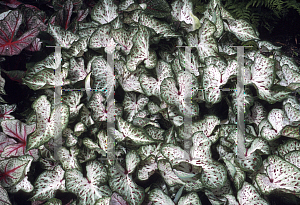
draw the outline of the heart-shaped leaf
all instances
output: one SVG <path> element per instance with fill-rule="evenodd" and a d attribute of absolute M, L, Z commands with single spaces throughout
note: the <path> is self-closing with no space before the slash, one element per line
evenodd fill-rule
<path fill-rule="evenodd" d="M 255 31 L 251 25 L 251 24 L 244 20 L 243 19 L 233 20 L 228 19 L 228 23 L 229 31 L 233 33 L 238 39 L 242 41 L 246 41 L 255 40 L 255 39 L 260 40 L 257 35 Z"/>
<path fill-rule="evenodd" d="M 1 157 L 6 158 L 8 158 L 12 156 L 21 156 L 27 154 L 28 154 L 34 157 L 35 161 L 39 158 L 37 149 L 34 149 L 27 152 L 25 152 L 26 146 L 27 136 L 33 132 L 35 131 L 36 126 L 35 124 L 31 125 L 28 125 L 18 120 L 6 120 L 1 122 L 1 125 L 4 133 L 17 140 L 18 141 L 17 143 L 6 146 L 1 155 Z"/>
<path fill-rule="evenodd" d="M 162 159 L 157 162 L 157 166 L 159 171 L 161 175 L 164 179 L 166 183 L 170 186 L 181 185 L 185 185 L 185 181 L 184 183 L 175 173 L 172 168 L 170 163 L 166 159 Z"/>
<path fill-rule="evenodd" d="M 13 158 L 5 159 L 0 161 L 0 178 L 1 186 L 5 188 L 8 188 L 13 186 L 20 182 L 25 176 L 29 170 L 28 165 L 31 165 L 31 163 L 33 159 L 31 156 L 26 155 L 24 156 L 20 156 L 17 158 Z"/>
<path fill-rule="evenodd" d="M 143 188 L 139 186 L 132 180 L 132 176 L 127 173 L 121 165 L 117 162 L 114 165 L 109 168 L 109 184 L 112 190 L 116 192 L 122 196 L 128 203 L 135 205 L 139 205 L 143 202 L 145 193 Z"/>
<path fill-rule="evenodd" d="M 3 204 L 7 204 L 9 205 L 13 204 L 11 203 L 7 192 L 1 185 L 0 188 L 0 194 L 1 192 L 0 196 L 1 194 L 0 200 Z"/>
<path fill-rule="evenodd" d="M 276 190 L 281 191 L 288 193 L 292 193 L 299 194 L 300 192 L 300 187 L 297 185 L 300 183 L 299 178 L 300 180 L 300 170 L 295 166 L 284 160 L 278 156 L 274 155 L 270 155 L 266 161 L 267 166 L 265 166 L 265 170 L 266 174 L 257 174 L 255 179 L 258 186 L 263 194 L 269 195 L 271 193 Z"/>
<path fill-rule="evenodd" d="M 100 198 L 104 197 L 108 197 L 112 195 L 110 188 L 106 185 L 101 185 L 106 183 L 107 179 L 107 172 L 106 167 L 97 161 L 89 161 L 86 166 L 87 173 L 85 178 L 82 173 L 76 169 L 69 170 L 65 172 L 66 186 L 67 190 L 77 195 L 78 199 L 78 204 L 82 205 L 87 204 L 94 204 Z"/>
<path fill-rule="evenodd" d="M 0 21 L 1 32 L 0 35 L 0 55 L 4 55 L 11 56 L 20 54 L 22 50 L 28 46 L 29 46 L 39 33 L 39 28 L 33 28 L 26 32 L 21 36 L 17 39 L 16 40 L 16 36 L 19 30 L 19 28 L 23 20 L 23 16 L 21 12 L 19 10 L 16 10 L 9 12 L 5 18 L 1 20 Z"/>
<path fill-rule="evenodd" d="M 202 204 L 199 197 L 196 192 L 192 192 L 186 195 L 181 197 L 178 202 L 178 205 L 193 204 L 198 205 L 202 205 Z"/>
<path fill-rule="evenodd" d="M 0 105 L 0 122 L 4 121 L 2 120 L 10 119 L 14 119 L 14 116 L 8 114 L 10 114 L 10 113 L 15 111 L 16 107 L 16 104 L 9 105 L 7 104 L 2 104 L 4 105 Z"/>
<path fill-rule="evenodd" d="M 137 97 L 135 93 L 131 92 L 127 92 L 125 95 L 123 103 L 124 109 L 128 114 L 128 119 L 127 117 L 128 122 L 132 122 L 133 118 L 139 111 L 143 110 L 145 106 L 146 106 L 149 101 L 149 99 L 145 96 L 141 94 Z"/>
<path fill-rule="evenodd" d="M 65 183 L 64 176 L 64 170 L 58 164 L 53 171 L 45 171 L 41 174 L 39 176 L 36 181 L 34 186 L 35 188 L 34 192 L 34 196 L 29 199 L 32 201 L 39 201 L 48 199 L 54 197 L 57 190 L 59 190 L 61 186 Z"/>
<path fill-rule="evenodd" d="M 144 181 L 144 180 L 148 180 L 150 176 L 154 174 L 157 169 L 157 164 L 155 159 L 156 159 L 154 155 L 150 155 L 150 156 L 145 159 L 145 160 L 141 162 L 137 172 L 137 175 L 138 179 Z"/>
<path fill-rule="evenodd" d="M 118 16 L 117 11 L 117 7 L 112 0 L 103 0 L 105 1 L 98 2 L 93 8 L 91 12 L 91 16 L 93 20 L 98 22 L 101 24 L 105 24 L 109 23 L 115 19 Z"/>
<path fill-rule="evenodd" d="M 167 195 L 160 189 L 156 188 L 152 190 L 151 191 L 149 194 L 149 199 L 152 203 L 154 205 L 160 205 L 164 204 L 173 205 L 175 204 L 168 195 Z"/>
<path fill-rule="evenodd" d="M 268 205 L 269 203 L 260 196 L 258 191 L 250 184 L 248 182 L 244 182 L 243 187 L 238 191 L 237 196 L 238 200 L 241 205 L 244 205 L 256 203 L 263 205 Z"/>
<path fill-rule="evenodd" d="M 79 36 L 75 34 L 70 31 L 66 31 L 60 27 L 59 26 L 51 25 L 52 24 L 48 25 L 48 29 L 47 31 L 50 35 L 54 36 L 53 37 L 56 41 L 61 47 L 69 49 L 71 47 L 72 43 L 78 40 L 79 40 Z"/>
<path fill-rule="evenodd" d="M 133 173 L 135 169 L 138 165 L 140 162 L 140 158 L 135 150 L 133 150 L 129 151 L 126 155 L 126 169 L 128 173 L 129 174 Z"/>
<path fill-rule="evenodd" d="M 138 65 L 146 59 L 148 58 L 149 54 L 149 43 L 150 33 L 146 27 L 144 26 L 139 26 L 139 30 L 135 35 L 133 38 L 133 46 L 130 53 L 127 57 L 127 62 L 126 66 L 129 71 L 131 71 L 131 72 L 136 70 Z"/>

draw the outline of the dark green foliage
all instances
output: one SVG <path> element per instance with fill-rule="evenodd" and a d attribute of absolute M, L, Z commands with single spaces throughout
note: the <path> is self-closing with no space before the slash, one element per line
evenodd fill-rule
<path fill-rule="evenodd" d="M 260 26 L 265 28 L 271 33 L 278 22 L 281 18 L 285 17 L 287 13 L 291 10 L 297 10 L 300 19 L 300 2 L 296 0 L 236 0 L 220 0 L 224 6 L 224 8 L 230 12 L 234 18 L 239 19 L 243 19 L 249 21 L 256 29 Z M 194 9 L 194 14 L 201 18 L 202 14 L 205 10 L 208 2 L 207 0 L 192 0 Z"/>

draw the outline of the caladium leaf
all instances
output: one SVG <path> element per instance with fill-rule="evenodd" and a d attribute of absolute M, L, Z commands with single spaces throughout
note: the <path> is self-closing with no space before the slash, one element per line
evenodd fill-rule
<path fill-rule="evenodd" d="M 192 192 L 186 195 L 181 197 L 178 202 L 178 205 L 193 204 L 198 205 L 202 205 L 202 204 L 199 197 L 196 192 Z"/>
<path fill-rule="evenodd" d="M 284 156 L 284 159 L 288 162 L 289 162 L 294 165 L 300 169 L 300 151 L 292 151 L 294 152 L 290 152 Z"/>
<path fill-rule="evenodd" d="M 162 159 L 158 161 L 157 164 L 158 169 L 161 175 L 164 179 L 166 183 L 170 186 L 181 185 L 185 185 L 185 181 L 184 183 L 175 173 L 172 168 L 170 163 L 165 159 Z"/>
<path fill-rule="evenodd" d="M 171 26 L 168 24 L 164 22 L 158 20 L 147 15 L 142 13 L 140 16 L 139 21 L 140 24 L 152 29 L 158 34 L 160 34 L 164 36 L 165 37 L 173 37 L 178 36 L 173 30 L 172 32 Z"/>
<path fill-rule="evenodd" d="M 69 49 L 74 41 L 75 41 L 79 40 L 79 36 L 75 34 L 70 31 L 66 31 L 60 27 L 58 26 L 53 25 L 49 24 L 48 27 L 47 31 L 50 35 L 54 36 L 53 37 L 59 45 L 63 48 L 65 48 Z"/>
<path fill-rule="evenodd" d="M 130 31 L 127 31 L 122 28 L 120 29 L 114 30 L 114 28 L 111 32 L 111 34 L 115 41 L 116 42 L 123 47 L 120 49 L 127 55 L 129 54 L 131 49 L 133 45 L 133 44 L 132 40 L 131 40 L 135 33 L 131 33 Z"/>
<path fill-rule="evenodd" d="M 160 86 L 162 82 L 165 78 L 172 77 L 174 77 L 170 64 L 162 60 L 159 60 L 157 64 L 156 69 L 157 79 L 153 78 L 154 77 L 149 77 L 145 74 L 141 74 L 139 80 L 139 81 L 144 92 L 147 96 L 156 95 L 154 96 L 160 97 L 161 93 L 160 92 Z"/>
<path fill-rule="evenodd" d="M 11 203 L 7 192 L 1 185 L 0 188 L 0 193 L 1 197 L 0 198 L 0 202 L 4 204 L 10 205 L 13 203 Z"/>
<path fill-rule="evenodd" d="M 77 195 L 78 199 L 78 205 L 90 204 L 94 204 L 100 198 L 104 197 L 108 197 L 112 195 L 110 188 L 106 185 L 102 185 L 107 182 L 107 171 L 105 166 L 99 162 L 94 160 L 95 161 L 89 161 L 86 166 L 87 173 L 85 178 L 82 173 L 76 169 L 69 170 L 65 172 L 66 186 L 67 190 Z"/>
<path fill-rule="evenodd" d="M 264 140 L 260 138 L 256 138 L 252 143 L 249 149 L 248 148 L 246 154 L 249 155 L 254 152 L 257 151 L 260 153 L 267 155 L 271 154 L 270 153 L 270 148 L 267 142 Z"/>
<path fill-rule="evenodd" d="M 196 94 L 196 88 L 198 88 L 199 87 L 198 82 L 195 76 L 187 71 L 182 71 L 178 73 L 177 81 L 178 79 L 179 89 L 177 89 L 176 85 L 176 81 L 172 78 L 165 78 L 162 82 L 160 87 L 161 95 L 162 99 L 167 103 L 171 105 L 174 105 L 178 107 L 181 114 L 186 115 L 191 115 L 192 117 L 198 115 L 199 111 L 199 107 L 198 104 L 192 103 L 191 110 L 190 108 L 186 108 L 186 104 L 185 99 L 187 95 L 187 92 L 191 92 L 191 97 L 195 96 Z M 190 81 L 189 77 L 190 75 L 191 79 Z M 192 86 L 190 87 L 186 86 L 188 85 Z"/>
<path fill-rule="evenodd" d="M 253 115 L 250 116 L 249 123 L 254 123 L 258 126 L 263 119 L 266 118 L 267 118 L 267 113 L 265 109 L 262 105 L 262 104 L 256 101 L 255 100 L 254 105 L 251 110 L 251 114 Z"/>
<path fill-rule="evenodd" d="M 291 139 L 287 140 L 284 144 L 279 145 L 277 150 L 279 155 L 282 157 L 283 157 L 288 153 L 293 151 L 300 150 L 300 142 L 298 140 Z"/>
<path fill-rule="evenodd" d="M 125 95 L 123 103 L 124 109 L 128 114 L 128 118 L 127 120 L 128 122 L 132 122 L 133 118 L 139 111 L 143 110 L 145 106 L 146 106 L 149 101 L 149 99 L 145 96 L 141 94 L 137 97 L 135 93 L 131 92 L 127 92 Z"/>
<path fill-rule="evenodd" d="M 264 205 L 268 205 L 269 203 L 259 195 L 259 193 L 252 185 L 247 182 L 244 182 L 243 187 L 239 190 L 237 194 L 237 198 L 239 202 L 239 204 L 244 205 L 253 204 L 257 203 L 258 204 Z"/>
<path fill-rule="evenodd" d="M 115 19 L 118 16 L 117 11 L 117 7 L 112 0 L 103 0 L 105 1 L 98 2 L 93 8 L 91 12 L 91 16 L 93 20 L 100 23 L 101 24 L 105 24 L 109 23 Z"/>
<path fill-rule="evenodd" d="M 114 50 L 117 44 L 114 40 L 109 34 L 111 30 L 111 26 L 108 24 L 102 26 L 94 32 L 91 36 L 89 40 L 88 47 L 94 49 L 98 49 L 102 47 L 106 47 L 105 48 L 106 53 L 108 50 L 106 49 L 110 49 Z"/>
<path fill-rule="evenodd" d="M 172 166 L 173 166 L 181 162 L 183 162 L 191 159 L 188 152 L 184 150 L 180 147 L 173 144 L 166 144 L 161 147 L 161 153 L 171 162 Z"/>
<path fill-rule="evenodd" d="M 259 89 L 263 88 L 266 89 L 270 89 L 274 82 L 275 78 L 275 74 L 274 69 L 275 63 L 274 59 L 268 58 L 257 52 L 255 55 L 255 58 L 254 63 L 251 67 L 251 72 L 252 76 L 250 80 L 253 84 L 254 83 L 258 90 Z"/>
<path fill-rule="evenodd" d="M 41 174 L 39 176 L 36 181 L 34 186 L 35 188 L 34 192 L 34 196 L 29 199 L 32 201 L 37 201 L 49 199 L 54 197 L 57 190 L 59 190 L 61 186 L 65 183 L 64 176 L 64 171 L 60 165 L 57 165 L 53 171 L 45 171 Z"/>
<path fill-rule="evenodd" d="M 133 173 L 135 169 L 139 164 L 140 162 L 140 158 L 136 151 L 134 150 L 129 151 L 126 155 L 126 169 L 128 173 L 129 174 Z"/>
<path fill-rule="evenodd" d="M 131 71 L 131 72 L 136 70 L 138 65 L 143 61 L 148 58 L 149 54 L 149 43 L 150 33 L 148 29 L 144 26 L 139 26 L 139 30 L 135 35 L 133 39 L 133 46 L 130 53 L 127 57 L 127 62 L 126 66 L 129 71 Z"/>
<path fill-rule="evenodd" d="M 160 189 L 156 188 L 152 190 L 151 190 L 149 194 L 149 200 L 153 202 L 151 203 L 154 205 L 161 205 L 166 204 L 171 205 L 175 205 L 175 204 L 168 195 L 167 195 Z"/>
<path fill-rule="evenodd" d="M 229 24 L 228 23 L 229 31 L 232 32 L 239 40 L 243 41 L 258 40 L 260 40 L 257 35 L 251 24 L 246 21 L 242 19 L 234 20 L 227 19 Z"/>
<path fill-rule="evenodd" d="M 17 33 L 22 22 L 23 17 L 21 12 L 19 10 L 16 10 L 9 12 L 7 16 L 2 20 L 0 20 L 0 27 L 2 28 L 0 34 L 0 55 L 4 55 L 11 56 L 20 54 L 22 50 L 32 43 L 31 42 L 36 38 L 36 37 L 39 33 L 39 28 L 35 28 L 31 29 L 25 33 L 17 39 L 16 38 Z"/>
<path fill-rule="evenodd" d="M 220 163 L 216 161 L 212 161 L 208 163 L 205 163 L 202 165 L 201 166 L 203 170 L 202 174 L 201 175 L 201 180 L 204 186 L 205 186 L 210 189 L 214 189 L 221 188 L 225 183 L 227 179 L 227 172 L 225 167 Z"/>
<path fill-rule="evenodd" d="M 300 87 L 300 75 L 299 71 L 296 71 L 291 68 L 287 65 L 283 65 L 282 67 L 282 71 L 285 79 L 289 87 L 293 89 L 294 90 L 295 90 Z"/>
<path fill-rule="evenodd" d="M 268 117 L 269 126 L 264 126 L 261 131 L 261 136 L 268 141 L 274 140 L 275 139 L 279 137 L 283 128 L 287 125 L 288 119 L 286 116 L 286 115 L 283 110 L 279 109 L 273 109 L 269 112 Z"/>
<path fill-rule="evenodd" d="M 178 0 L 176 2 L 175 0 L 172 4 L 171 3 L 172 9 L 171 13 L 174 19 L 178 21 L 184 22 L 187 26 L 184 26 L 184 29 L 185 27 L 187 31 L 193 31 L 198 29 L 201 25 L 199 19 L 195 16 L 193 14 L 193 6 L 191 1 L 187 0 L 182 1 Z"/>
<path fill-rule="evenodd" d="M 31 134 L 30 135 L 26 145 L 26 151 L 36 148 L 37 148 L 47 142 L 52 138 L 57 138 L 58 135 L 60 131 L 55 128 L 58 127 L 58 122 L 55 117 L 60 112 L 61 119 L 60 123 L 63 124 L 59 127 L 62 127 L 62 131 L 65 129 L 68 123 L 69 110 L 68 106 L 64 104 L 58 104 L 52 112 L 50 117 L 50 114 L 51 110 L 50 103 L 45 95 L 43 95 L 37 99 L 32 105 L 32 107 L 35 111 L 37 116 L 37 121 L 36 130 Z"/>
<path fill-rule="evenodd" d="M 59 199 L 53 198 L 49 200 L 44 204 L 47 205 L 62 205 L 62 201 Z"/>
<path fill-rule="evenodd" d="M 199 60 L 203 63 L 205 62 L 205 58 L 209 57 L 210 56 L 217 56 L 218 49 L 216 40 L 215 39 L 213 35 L 216 30 L 215 26 L 212 22 L 207 19 L 205 19 L 203 24 L 199 30 L 199 34 L 194 37 L 192 35 L 188 35 L 188 45 L 191 46 L 197 46 L 197 48 L 199 56 Z"/>
<path fill-rule="evenodd" d="M 35 161 L 39 158 L 37 149 L 30 150 L 27 152 L 25 152 L 26 146 L 27 136 L 33 132 L 35 131 L 36 126 L 35 124 L 31 125 L 28 125 L 18 120 L 6 120 L 1 122 L 1 125 L 4 133 L 17 140 L 18 141 L 17 143 L 6 146 L 1 155 L 1 157 L 6 158 L 8 158 L 12 156 L 21 156 L 27 154 L 28 154 L 34 157 Z"/>
<path fill-rule="evenodd" d="M 157 169 L 157 164 L 155 160 L 157 158 L 153 155 L 148 156 L 146 159 L 141 162 L 137 172 L 137 176 L 139 180 L 144 181 L 144 180 L 148 180 L 150 176 L 154 174 Z"/>
<path fill-rule="evenodd" d="M 77 169 L 81 171 L 82 170 L 77 158 L 78 153 L 79 152 L 71 148 L 69 150 L 64 147 L 60 147 L 58 151 L 57 150 L 57 154 L 61 163 L 63 168 L 65 171 L 73 169 Z"/>
<path fill-rule="evenodd" d="M 290 121 L 300 121 L 300 108 L 299 110 L 300 105 L 296 97 L 289 97 L 288 99 L 284 100 L 283 104 L 285 112 Z"/>
<path fill-rule="evenodd" d="M 265 170 L 266 174 L 257 174 L 255 179 L 258 186 L 263 194 L 268 195 L 272 192 L 276 190 L 288 193 L 292 193 L 299 194 L 300 192 L 300 187 L 297 185 L 300 183 L 299 178 L 300 180 L 300 171 L 296 166 L 289 163 L 284 160 L 278 156 L 274 155 L 270 155 L 266 161 L 267 166 L 265 166 Z"/>
<path fill-rule="evenodd" d="M 116 117 L 117 121 L 117 125 L 119 130 L 123 135 L 126 138 L 128 138 L 132 140 L 133 141 L 135 145 L 144 145 L 149 144 L 155 142 L 145 131 L 144 129 L 137 127 L 136 127 L 132 124 L 122 119 L 122 118 L 118 116 Z"/>
<path fill-rule="evenodd" d="M 125 200 L 129 203 L 135 205 L 139 205 L 143 202 L 145 193 L 143 188 L 139 186 L 132 180 L 132 176 L 126 172 L 122 166 L 117 162 L 114 165 L 109 168 L 109 184 L 112 190 L 116 192 L 122 196 L 124 200 Z"/>
<path fill-rule="evenodd" d="M 26 155 L 24 156 L 20 156 L 17 158 L 13 158 L 5 159 L 0 161 L 0 178 L 1 186 L 5 188 L 8 188 L 13 186 L 20 182 L 25 176 L 29 170 L 28 165 L 30 165 L 33 159 L 31 156 Z"/>
<path fill-rule="evenodd" d="M 0 160 L 1 160 L 5 159 L 1 157 L 1 154 L 6 146 L 17 143 L 16 140 L 15 140 L 12 138 L 8 137 L 5 133 L 1 132 L 0 133 Z"/>
<path fill-rule="evenodd" d="M 61 102 L 69 106 L 70 113 L 69 117 L 70 119 L 74 119 L 79 113 L 79 111 L 83 105 L 84 104 L 80 104 L 79 106 L 80 100 L 83 96 L 83 93 L 80 91 L 73 91 L 69 93 L 67 94 L 69 95 L 65 95 L 61 96 Z"/>
<path fill-rule="evenodd" d="M 7 104 L 2 104 L 4 105 L 0 105 L 0 122 L 4 121 L 2 120 L 11 119 L 15 119 L 14 116 L 8 114 L 10 114 L 10 113 L 15 111 L 16 107 L 17 107 L 16 104 L 9 105 Z"/>

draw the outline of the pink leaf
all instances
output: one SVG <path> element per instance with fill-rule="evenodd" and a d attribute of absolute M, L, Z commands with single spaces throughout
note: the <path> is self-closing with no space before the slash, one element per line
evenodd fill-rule
<path fill-rule="evenodd" d="M 35 28 L 26 32 L 20 37 L 16 40 L 16 35 L 22 22 L 22 14 L 18 10 L 14 10 L 9 13 L 4 19 L 0 21 L 0 55 L 8 55 L 6 56 L 18 55 L 25 48 L 35 39 L 39 32 L 39 28 Z"/>
<path fill-rule="evenodd" d="M 22 4 L 22 3 L 16 0 L 5 0 L 2 2 L 0 2 L 0 4 L 13 8 L 17 8 L 18 6 Z"/>
<path fill-rule="evenodd" d="M 36 126 L 35 124 L 31 125 L 28 125 L 18 120 L 6 120 L 1 122 L 1 125 L 4 133 L 13 138 L 17 139 L 17 143 L 15 144 L 11 144 L 5 147 L 2 153 L 2 157 L 8 158 L 12 156 L 21 156 L 27 154 L 32 155 L 36 161 L 38 158 L 38 150 L 36 149 L 26 152 L 26 144 L 27 136 L 35 130 Z"/>

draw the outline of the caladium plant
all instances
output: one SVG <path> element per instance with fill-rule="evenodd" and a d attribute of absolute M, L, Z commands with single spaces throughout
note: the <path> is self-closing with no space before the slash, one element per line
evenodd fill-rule
<path fill-rule="evenodd" d="M 279 48 L 266 41 L 261 41 L 258 32 L 245 20 L 233 18 L 219 0 L 210 0 L 200 20 L 193 13 L 192 0 L 176 0 L 172 2 L 164 0 L 139 1 L 129 0 L 120 1 L 106 0 L 88 2 L 80 0 L 47 0 L 48 6 L 55 11 L 49 19 L 38 9 L 13 0 L 1 3 L 13 9 L 0 14 L 0 55 L 17 55 L 25 48 L 30 51 L 42 50 L 41 42 L 37 36 L 41 30 L 51 36 L 54 44 L 61 47 L 61 59 L 57 59 L 52 50 L 47 57 L 28 64 L 26 73 L 3 72 L 36 92 L 36 97 L 24 122 L 15 117 L 16 104 L 10 105 L 1 100 L 0 111 L 1 130 L 0 135 L 0 203 L 12 204 L 11 200 L 18 191 L 27 192 L 32 204 L 137 205 L 164 204 L 169 205 L 200 204 L 271 204 L 269 198 L 273 193 L 293 194 L 300 199 L 299 181 L 300 173 L 300 127 L 299 83 L 300 69 L 292 60 L 281 53 Z M 230 35 L 236 37 L 241 46 L 247 40 L 257 44 L 257 50 L 244 51 L 245 66 L 241 69 L 245 88 L 244 100 L 238 101 L 234 92 L 220 91 L 224 88 L 230 88 L 234 91 L 240 84 L 237 79 L 239 66 L 236 49 L 228 47 L 227 39 Z M 245 134 L 241 139 L 236 121 L 244 110 L 245 116 Z M 57 82 L 62 88 L 60 104 L 56 104 L 57 100 Z M 238 139 L 244 140 L 244 153 L 238 153 Z M 0 93 L 5 94 L 5 80 L 1 78 Z M 114 101 L 108 96 L 112 86 L 115 90 Z M 45 171 L 33 177 L 37 166 Z M 273 56 L 266 56 L 265 51 L 271 52 Z M 270 104 L 281 105 L 269 109 Z M 239 103 L 246 105 L 240 111 Z M 21 26 L 23 18 L 27 25 Z M 55 81 L 58 75 L 62 82 Z"/>

